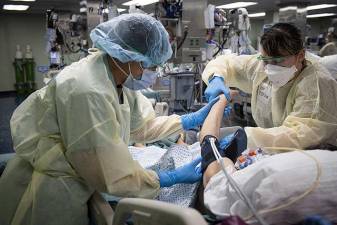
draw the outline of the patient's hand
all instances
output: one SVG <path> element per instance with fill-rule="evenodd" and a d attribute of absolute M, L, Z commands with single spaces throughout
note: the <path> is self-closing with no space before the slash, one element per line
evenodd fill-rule
<path fill-rule="evenodd" d="M 239 95 L 239 91 L 237 90 L 232 90 L 231 89 L 230 94 L 232 100 L 234 96 L 235 97 Z"/>
<path fill-rule="evenodd" d="M 188 145 L 184 142 L 185 136 L 185 134 L 184 133 L 180 133 L 179 136 L 178 141 L 177 139 L 176 144 L 181 145 L 187 146 Z"/>
<path fill-rule="evenodd" d="M 133 147 L 134 145 L 134 147 L 145 148 L 146 146 L 144 144 L 140 143 L 134 143 Z"/>
<path fill-rule="evenodd" d="M 218 102 L 227 103 L 227 100 L 224 94 L 222 94 L 218 96 L 220 97 L 220 98 Z"/>
<path fill-rule="evenodd" d="M 222 94 L 220 96 L 219 94 L 219 99 L 217 103 L 216 104 L 215 103 L 213 107 L 215 108 L 215 107 L 219 109 L 224 109 L 228 102 L 228 101 L 225 96 L 226 95 Z"/>
<path fill-rule="evenodd" d="M 230 93 L 231 98 L 232 100 L 234 96 L 235 97 L 239 95 L 239 91 L 235 90 L 231 90 Z M 220 100 L 224 101 L 222 100 L 226 100 L 226 103 L 228 103 L 228 102 L 224 94 L 220 94 L 220 96 L 219 94 Z"/>

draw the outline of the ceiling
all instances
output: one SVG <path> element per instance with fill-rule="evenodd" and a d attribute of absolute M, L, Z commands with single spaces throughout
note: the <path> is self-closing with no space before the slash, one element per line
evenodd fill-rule
<path fill-rule="evenodd" d="M 79 12 L 79 0 L 37 0 L 34 2 L 22 2 L 6 0 L 2 0 L 0 3 L 0 13 L 16 13 L 3 10 L 2 7 L 5 4 L 27 4 L 31 7 L 26 11 L 19 13 L 25 13 L 30 14 L 41 13 L 39 14 L 45 13 L 46 10 L 53 8 L 60 11 L 66 11 Z M 275 0 L 248 0 L 257 2 L 259 4 L 247 7 L 248 12 L 250 13 L 274 11 L 277 11 L 279 7 L 277 6 L 280 4 L 292 2 L 306 2 L 310 5 L 323 4 L 336 4 L 336 0 Z M 337 13 L 337 6 L 332 8 L 322 9 L 309 11 L 308 14 L 325 13 Z M 235 2 L 237 0 L 209 0 L 209 4 L 220 5 Z M 120 4 L 129 1 L 127 0 L 115 0 L 114 2 L 121 8 L 128 8 Z M 144 8 L 151 11 L 154 5 L 150 5 Z M 242 1 L 248 1 L 246 0 L 239 0 Z"/>

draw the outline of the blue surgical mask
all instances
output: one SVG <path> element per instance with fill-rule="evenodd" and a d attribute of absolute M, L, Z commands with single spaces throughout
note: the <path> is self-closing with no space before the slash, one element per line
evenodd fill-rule
<path fill-rule="evenodd" d="M 128 74 L 116 63 L 114 59 L 113 60 L 115 64 L 127 77 L 127 78 L 123 84 L 123 86 L 128 88 L 132 90 L 140 90 L 148 88 L 152 85 L 153 85 L 156 80 L 157 76 L 158 78 L 158 73 L 154 71 L 152 71 L 148 69 L 143 69 L 142 67 L 143 72 L 140 79 L 135 79 L 131 73 L 131 70 L 130 63 L 128 64 L 129 68 L 129 74 Z"/>
<path fill-rule="evenodd" d="M 130 74 L 122 85 L 132 90 L 140 90 L 148 88 L 152 85 L 153 85 L 158 75 L 158 73 L 147 69 L 143 69 L 143 72 L 140 80 L 133 78 L 134 77 Z"/>

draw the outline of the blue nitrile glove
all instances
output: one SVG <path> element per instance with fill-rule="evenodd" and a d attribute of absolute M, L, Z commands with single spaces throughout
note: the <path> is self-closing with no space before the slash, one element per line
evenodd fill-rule
<path fill-rule="evenodd" d="M 171 171 L 166 171 L 158 172 L 159 181 L 160 183 L 160 187 L 169 187 L 176 184 L 183 183 L 192 184 L 200 180 L 202 176 L 201 169 L 201 161 L 202 159 L 203 158 L 199 157 L 197 158 L 191 162 L 183 166 Z"/>
<path fill-rule="evenodd" d="M 306 225 L 332 225 L 333 223 L 326 219 L 318 215 L 312 215 L 314 216 L 309 216 L 304 219 L 305 220 L 301 222 L 301 224 Z"/>
<path fill-rule="evenodd" d="M 223 116 L 225 118 L 229 118 L 230 114 L 231 114 L 232 106 L 231 105 L 227 105 L 225 108 Z"/>
<path fill-rule="evenodd" d="M 205 91 L 205 95 L 206 99 L 208 102 L 215 98 L 221 94 L 223 93 L 228 101 L 232 100 L 231 99 L 230 94 L 230 90 L 224 83 L 224 79 L 223 77 L 215 76 L 213 74 L 213 76 L 209 82 L 209 84 Z"/>
<path fill-rule="evenodd" d="M 206 105 L 197 111 L 195 112 L 183 115 L 181 117 L 182 126 L 184 130 L 189 130 L 198 126 L 202 125 L 212 107 L 219 99 L 219 97 L 217 97 L 212 100 Z"/>
<path fill-rule="evenodd" d="M 242 153 L 244 151 L 247 149 L 247 136 L 245 130 L 242 128 L 239 129 L 233 133 L 222 138 L 219 142 L 220 154 L 224 157 L 226 157 L 230 159 L 231 159 L 234 163 L 237 159 Z"/>
<path fill-rule="evenodd" d="M 232 141 L 234 137 L 235 132 L 231 134 L 224 137 L 219 141 L 220 149 L 223 150 L 227 148 Z"/>

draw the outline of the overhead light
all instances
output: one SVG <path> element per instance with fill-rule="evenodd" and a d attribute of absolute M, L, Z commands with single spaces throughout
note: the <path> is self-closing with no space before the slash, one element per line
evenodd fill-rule
<path fill-rule="evenodd" d="M 215 8 L 230 9 L 238 8 L 247 7 L 252 5 L 256 5 L 258 3 L 256 2 L 234 2 L 236 3 L 232 3 L 218 6 Z"/>
<path fill-rule="evenodd" d="M 267 14 L 265 12 L 262 12 L 258 13 L 248 14 L 248 17 L 252 18 L 257 17 L 263 17 Z"/>
<path fill-rule="evenodd" d="M 315 5 L 309 6 L 305 9 L 309 10 L 312 10 L 321 9 L 335 7 L 337 6 L 336 4 L 321 4 L 319 5 Z"/>
<path fill-rule="evenodd" d="M 24 11 L 26 10 L 30 7 L 27 5 L 3 5 L 3 9 L 5 10 L 9 10 Z"/>
<path fill-rule="evenodd" d="M 315 5 L 309 6 L 303 9 L 306 9 L 307 11 L 311 10 L 322 9 L 334 7 L 337 7 L 337 5 L 335 4 L 322 4 L 318 5 Z M 296 10 L 299 8 L 296 6 L 287 6 L 289 7 L 280 8 L 279 11 L 285 11 L 292 10 Z"/>
<path fill-rule="evenodd" d="M 299 8 L 296 6 L 287 6 L 289 7 L 280 8 L 279 11 L 281 12 L 291 10 L 296 10 Z"/>
<path fill-rule="evenodd" d="M 129 1 L 122 4 L 123 5 L 127 6 L 134 5 L 139 5 L 143 6 L 152 4 L 160 1 L 158 0 L 131 0 L 133 1 Z"/>
<path fill-rule="evenodd" d="M 308 10 L 305 8 L 298 8 L 297 11 L 297 13 L 307 13 Z"/>
<path fill-rule="evenodd" d="M 317 14 L 307 15 L 307 18 L 312 18 L 325 17 L 337 15 L 334 13 L 320 13 L 322 14 Z"/>
<path fill-rule="evenodd" d="M 122 12 L 126 10 L 126 9 L 121 8 L 117 8 L 118 13 L 119 12 Z"/>
<path fill-rule="evenodd" d="M 11 1 L 15 1 L 28 2 L 35 2 L 37 0 L 9 0 Z"/>
<path fill-rule="evenodd" d="M 104 13 L 108 14 L 110 11 L 108 8 L 106 8 L 102 10 L 102 13 Z M 117 8 L 118 13 L 119 12 L 122 12 L 126 10 L 126 9 L 121 8 Z"/>

